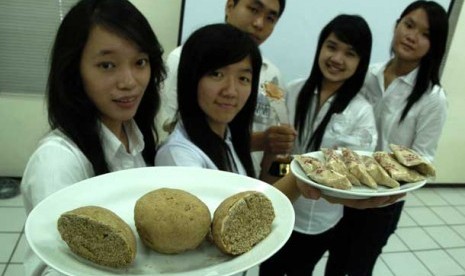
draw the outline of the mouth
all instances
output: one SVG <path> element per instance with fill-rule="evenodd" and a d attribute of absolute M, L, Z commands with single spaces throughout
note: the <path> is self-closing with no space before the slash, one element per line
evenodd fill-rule
<path fill-rule="evenodd" d="M 343 68 L 337 65 L 331 64 L 332 63 L 327 63 L 326 66 L 329 72 L 332 73 L 338 73 L 343 71 Z"/>
<path fill-rule="evenodd" d="M 134 102 L 137 98 L 137 96 L 132 96 L 128 97 L 123 97 L 116 99 L 111 100 L 117 103 L 124 103 L 122 104 L 130 103 Z"/>
<path fill-rule="evenodd" d="M 217 103 L 218 106 L 222 109 L 231 109 L 235 108 L 236 105 L 231 103 Z"/>
<path fill-rule="evenodd" d="M 402 44 L 401 42 L 401 46 L 405 49 L 409 51 L 414 51 L 414 47 L 407 43 L 403 42 Z"/>
<path fill-rule="evenodd" d="M 111 100 L 119 107 L 125 109 L 130 109 L 134 108 L 137 104 L 139 96 L 127 96 L 125 97 L 123 97 Z"/>

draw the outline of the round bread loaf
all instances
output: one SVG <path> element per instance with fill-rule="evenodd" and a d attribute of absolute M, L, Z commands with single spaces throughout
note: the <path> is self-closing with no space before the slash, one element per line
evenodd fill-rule
<path fill-rule="evenodd" d="M 58 220 L 57 225 L 61 237 L 68 245 L 72 252 L 97 264 L 115 268 L 119 268 L 128 266 L 134 261 L 136 254 L 136 241 L 135 236 L 129 225 L 113 212 L 105 208 L 94 206 L 85 206 L 63 213 Z"/>
<path fill-rule="evenodd" d="M 135 223 L 137 231 L 143 243 L 159 253 L 170 254 L 174 254 L 197 248 L 205 238 L 209 231 L 211 223 L 211 214 L 206 204 L 197 197 L 190 193 L 180 189 L 162 188 L 150 192 L 138 199 L 135 206 L 134 215 Z"/>
<path fill-rule="evenodd" d="M 211 231 L 213 241 L 222 252 L 233 255 L 238 255 L 250 250 L 258 243 L 268 236 L 271 231 L 271 228 L 275 215 L 272 203 L 263 193 L 254 191 L 245 191 L 231 196 L 225 199 L 217 208 L 214 213 Z"/>

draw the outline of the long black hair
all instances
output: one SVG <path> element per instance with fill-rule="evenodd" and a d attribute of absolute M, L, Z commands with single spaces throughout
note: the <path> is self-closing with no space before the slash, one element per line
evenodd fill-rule
<path fill-rule="evenodd" d="M 82 0 L 72 7 L 63 20 L 57 32 L 51 56 L 51 66 L 48 81 L 47 99 L 48 107 L 48 120 L 52 129 L 59 129 L 74 141 L 91 163 L 95 174 L 99 175 L 109 171 L 107 161 L 104 156 L 100 138 L 99 110 L 85 92 L 80 72 L 80 64 L 81 56 L 91 30 L 95 26 L 101 26 L 137 44 L 143 52 L 148 53 L 151 70 L 151 74 L 149 83 L 134 118 L 144 137 L 145 146 L 142 154 L 147 164 L 153 165 L 158 137 L 154 125 L 154 118 L 160 105 L 159 86 L 165 75 L 162 57 L 163 50 L 148 22 L 141 12 L 127 0 Z"/>
<path fill-rule="evenodd" d="M 355 15 L 347 15 L 343 14 L 337 16 L 326 25 L 321 31 L 318 42 L 313 65 L 310 75 L 306 81 L 299 94 L 296 106 L 296 114 L 294 122 L 295 129 L 299 131 L 299 135 L 298 139 L 303 139 L 304 128 L 313 127 L 306 122 L 306 118 L 313 100 L 313 92 L 317 89 L 319 95 L 323 77 L 323 75 L 319 66 L 318 61 L 322 46 L 327 37 L 332 33 L 341 41 L 352 46 L 360 58 L 359 64 L 353 76 L 346 80 L 342 86 L 335 92 L 334 101 L 326 114 L 307 143 L 307 151 L 319 150 L 326 127 L 331 117 L 335 113 L 341 113 L 360 90 L 363 84 L 370 60 L 372 43 L 372 37 L 370 29 L 367 23 L 362 17 Z"/>
<path fill-rule="evenodd" d="M 449 26 L 447 13 L 441 5 L 433 1 L 427 1 L 422 0 L 413 2 L 405 8 L 396 22 L 396 27 L 404 17 L 411 12 L 418 9 L 423 9 L 427 14 L 429 26 L 429 33 L 430 49 L 421 60 L 415 84 L 413 89 L 407 100 L 407 104 L 402 112 L 399 123 L 401 123 L 405 118 L 411 107 L 420 99 L 423 94 L 427 92 L 430 85 L 440 85 L 440 78 L 439 73 L 443 57 L 445 53 Z"/>
<path fill-rule="evenodd" d="M 231 171 L 233 170 L 228 157 L 228 148 L 222 137 L 215 134 L 209 126 L 206 115 L 199 105 L 197 98 L 199 80 L 205 75 L 222 67 L 239 62 L 245 58 L 249 57 L 252 65 L 252 91 L 247 101 L 242 109 L 229 124 L 233 146 L 249 176 L 255 176 L 250 151 L 251 130 L 258 91 L 259 75 L 262 62 L 261 55 L 257 45 L 247 34 L 228 24 L 212 24 L 201 28 L 192 33 L 183 46 L 179 64 L 177 85 L 178 89 L 178 112 L 191 141 L 207 154 L 220 170 Z"/>

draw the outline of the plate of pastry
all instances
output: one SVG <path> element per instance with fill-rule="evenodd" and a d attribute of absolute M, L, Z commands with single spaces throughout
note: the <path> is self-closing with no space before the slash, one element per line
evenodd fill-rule
<path fill-rule="evenodd" d="M 392 152 L 380 151 L 373 152 L 352 150 L 344 147 L 339 149 L 322 148 L 318 151 L 303 154 L 295 155 L 290 167 L 292 173 L 302 181 L 321 190 L 322 194 L 339 198 L 360 199 L 372 197 L 394 195 L 409 192 L 420 188 L 425 185 L 428 179 L 435 176 L 435 168 L 415 151 L 404 146 L 390 144 Z"/>

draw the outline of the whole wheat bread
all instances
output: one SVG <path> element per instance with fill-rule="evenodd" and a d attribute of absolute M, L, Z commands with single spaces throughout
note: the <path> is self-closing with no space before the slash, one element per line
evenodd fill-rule
<path fill-rule="evenodd" d="M 94 206 L 85 206 L 64 213 L 58 218 L 57 227 L 62 239 L 66 242 L 72 252 L 90 261 L 100 265 L 116 268 L 129 266 L 134 260 L 136 255 L 136 239 L 129 225 L 113 212 L 105 208 Z"/>
<path fill-rule="evenodd" d="M 220 250 L 226 254 L 237 255 L 241 254 L 250 250 L 258 243 L 267 237 L 270 233 L 272 229 L 272 223 L 275 217 L 275 213 L 270 199 L 260 192 L 254 191 L 244 191 L 231 196 L 222 201 L 215 211 L 211 231 L 213 241 Z"/>

